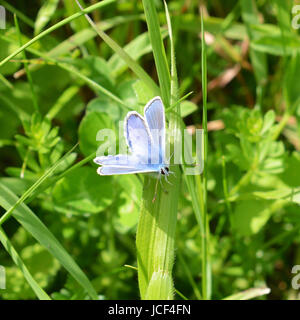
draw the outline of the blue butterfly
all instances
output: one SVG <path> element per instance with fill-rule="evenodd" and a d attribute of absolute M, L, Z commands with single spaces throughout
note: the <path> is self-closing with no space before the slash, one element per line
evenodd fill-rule
<path fill-rule="evenodd" d="M 102 166 L 98 168 L 97 173 L 101 175 L 115 175 L 124 174 L 147 173 L 154 173 L 157 177 L 165 176 L 166 180 L 168 175 L 170 174 L 169 165 L 165 158 L 165 113 L 163 103 L 160 97 L 156 97 L 148 102 L 144 109 L 144 117 L 134 111 L 129 112 L 125 118 L 124 123 L 124 133 L 131 155 L 121 155 L 123 154 L 96 157 L 93 161 L 97 164 Z"/>

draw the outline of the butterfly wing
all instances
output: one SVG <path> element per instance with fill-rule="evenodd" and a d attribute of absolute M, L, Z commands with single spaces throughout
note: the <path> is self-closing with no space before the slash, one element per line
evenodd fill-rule
<path fill-rule="evenodd" d="M 138 165 L 139 163 L 139 159 L 135 157 L 130 155 L 125 155 L 120 154 L 116 155 L 112 155 L 96 157 L 94 160 L 95 163 L 99 165 L 117 166 L 134 167 Z"/>
<path fill-rule="evenodd" d="M 110 175 L 129 174 L 140 173 L 157 172 L 158 170 L 157 166 L 149 164 L 141 164 L 140 159 L 132 155 L 123 155 L 119 154 L 114 156 L 113 155 L 97 157 L 94 160 L 95 163 L 103 167 L 98 168 L 97 173 L 101 175 Z"/>
<path fill-rule="evenodd" d="M 146 165 L 137 167 L 114 166 L 112 166 L 106 165 L 108 166 L 103 166 L 98 168 L 97 171 L 98 174 L 103 175 L 116 175 L 127 174 L 144 173 L 149 173 L 158 171 L 156 170 L 151 170 L 151 168 Z"/>
<path fill-rule="evenodd" d="M 104 156 L 95 158 L 94 162 L 102 166 L 96 171 L 101 175 L 114 175 L 125 174 L 142 173 L 159 172 L 162 163 L 164 163 L 165 151 L 165 119 L 164 108 L 160 97 L 156 97 L 147 104 L 144 111 L 146 120 L 139 114 L 134 111 L 128 113 L 124 122 L 124 134 L 129 148 L 132 154 L 128 155 Z"/>
<path fill-rule="evenodd" d="M 158 157 L 158 163 L 162 164 L 165 163 L 165 115 L 163 103 L 160 97 L 155 97 L 145 106 L 144 113 L 147 124 L 150 130 L 154 146 L 157 146 L 157 153 L 156 157 Z"/>
<path fill-rule="evenodd" d="M 134 157 L 139 159 L 139 163 L 144 164 L 149 164 L 150 162 L 151 148 L 153 148 L 153 143 L 148 126 L 147 125 L 144 118 L 138 113 L 133 111 L 128 113 L 125 120 L 124 134 L 126 138 L 128 146 L 131 152 Z"/>

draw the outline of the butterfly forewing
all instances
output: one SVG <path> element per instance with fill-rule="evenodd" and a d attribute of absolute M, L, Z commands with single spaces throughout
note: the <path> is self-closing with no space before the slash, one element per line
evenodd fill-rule
<path fill-rule="evenodd" d="M 141 164 L 149 164 L 151 155 L 151 148 L 153 148 L 153 142 L 150 135 L 149 129 L 143 117 L 136 112 L 129 112 L 126 118 L 125 123 L 125 136 L 130 150 L 133 156 L 139 159 Z"/>
<path fill-rule="evenodd" d="M 162 101 L 160 97 L 154 97 L 146 106 L 144 112 L 145 118 L 150 131 L 153 142 L 153 144 L 156 148 L 157 154 L 152 152 L 152 163 L 155 163 L 156 160 L 158 164 L 163 164 L 165 161 L 165 116 L 164 107 Z"/>

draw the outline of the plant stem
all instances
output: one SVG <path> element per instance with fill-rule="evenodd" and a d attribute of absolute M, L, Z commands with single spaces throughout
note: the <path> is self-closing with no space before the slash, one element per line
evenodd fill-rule
<path fill-rule="evenodd" d="M 209 242 L 209 223 L 207 209 L 207 154 L 208 142 L 207 119 L 207 79 L 206 56 L 206 48 L 204 36 L 204 27 L 203 14 L 201 14 L 201 19 L 202 51 L 202 57 L 201 61 L 202 65 L 202 83 L 203 105 L 203 119 L 202 124 L 204 132 L 204 144 L 203 148 L 204 153 L 203 160 L 204 167 L 203 174 L 203 216 L 202 214 L 204 233 L 202 239 L 202 295 L 204 300 L 210 299 L 211 295 L 211 271 L 209 250 L 208 246 Z"/>
<path fill-rule="evenodd" d="M 42 32 L 38 35 L 29 41 L 14 52 L 8 56 L 0 62 L 0 67 L 7 63 L 8 61 L 20 53 L 28 47 L 48 34 L 67 24 L 85 14 L 87 14 L 95 10 L 115 2 L 115 0 L 104 0 L 89 7 L 69 17 L 64 19 L 51 27 Z"/>

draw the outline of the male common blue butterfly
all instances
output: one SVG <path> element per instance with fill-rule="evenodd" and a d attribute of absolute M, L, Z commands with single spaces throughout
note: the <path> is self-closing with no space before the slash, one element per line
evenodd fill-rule
<path fill-rule="evenodd" d="M 160 97 L 156 97 L 147 103 L 144 109 L 144 117 L 134 111 L 128 112 L 128 113 L 124 121 L 124 133 L 131 155 L 121 155 L 123 154 L 95 157 L 94 162 L 100 166 L 97 171 L 98 174 L 103 175 L 136 174 L 134 173 L 154 173 L 159 176 L 164 175 L 166 177 L 171 173 L 169 170 L 169 165 L 166 161 L 165 156 L 165 115 L 163 103 Z"/>

